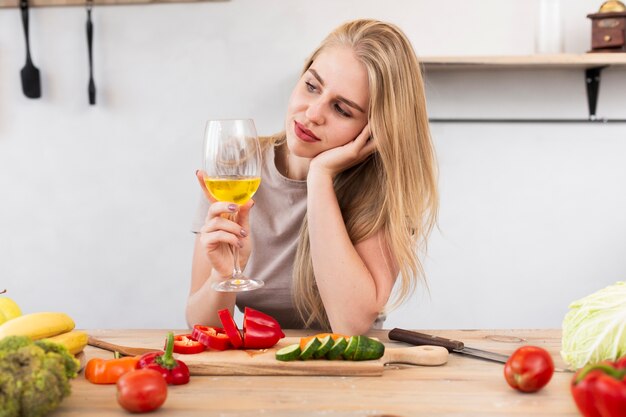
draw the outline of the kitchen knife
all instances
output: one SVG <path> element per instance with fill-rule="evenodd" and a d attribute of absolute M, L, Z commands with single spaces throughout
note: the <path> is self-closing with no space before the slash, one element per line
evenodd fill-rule
<path fill-rule="evenodd" d="M 389 339 L 404 342 L 415 345 L 432 345 L 444 347 L 450 352 L 462 354 L 505 364 L 510 356 L 492 352 L 486 351 L 465 346 L 463 342 L 417 332 L 395 328 L 388 333 Z"/>

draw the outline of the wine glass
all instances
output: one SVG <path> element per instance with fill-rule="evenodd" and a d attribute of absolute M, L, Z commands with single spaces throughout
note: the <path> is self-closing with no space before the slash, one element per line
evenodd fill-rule
<path fill-rule="evenodd" d="M 250 119 L 233 119 L 231 120 L 208 120 L 206 127 L 204 141 L 204 166 L 205 174 L 204 181 L 209 192 L 218 201 L 235 203 L 239 205 L 245 204 L 256 192 L 260 184 L 261 167 L 262 161 L 261 152 L 254 122 Z M 239 262 L 239 247 L 235 245 L 230 246 L 234 261 L 232 277 L 215 284 L 211 287 L 217 291 L 228 292 L 236 292 L 254 290 L 263 286 L 265 282 L 245 277 L 242 273 Z M 237 214 L 225 215 L 231 220 L 236 221 Z"/>

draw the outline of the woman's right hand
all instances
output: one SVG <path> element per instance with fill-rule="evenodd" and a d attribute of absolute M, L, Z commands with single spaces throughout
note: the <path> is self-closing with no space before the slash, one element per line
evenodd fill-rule
<path fill-rule="evenodd" d="M 244 205 L 240 206 L 234 203 L 216 201 L 208 191 L 204 182 L 204 175 L 203 171 L 197 171 L 196 175 L 206 197 L 211 203 L 203 226 L 200 230 L 200 243 L 213 269 L 224 278 L 232 276 L 234 262 L 230 245 L 237 245 L 239 249 L 239 261 L 242 271 L 246 265 L 251 252 L 251 246 L 249 220 L 249 213 L 254 203 L 251 199 Z"/>

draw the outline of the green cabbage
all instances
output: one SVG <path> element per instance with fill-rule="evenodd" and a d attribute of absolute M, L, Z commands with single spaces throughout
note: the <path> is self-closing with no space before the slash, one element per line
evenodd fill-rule
<path fill-rule="evenodd" d="M 578 369 L 589 363 L 595 363 L 605 360 L 614 360 L 626 354 L 626 282 L 618 282 L 574 302 L 569 305 L 570 311 L 566 314 L 563 322 L 562 345 L 561 355 L 565 362 L 573 369 Z"/>

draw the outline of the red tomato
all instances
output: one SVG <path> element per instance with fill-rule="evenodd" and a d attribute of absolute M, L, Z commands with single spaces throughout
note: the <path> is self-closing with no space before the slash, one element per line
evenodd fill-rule
<path fill-rule="evenodd" d="M 119 404 L 125 409 L 130 412 L 137 413 L 149 412 L 157 409 L 165 402 L 167 395 L 167 383 L 160 373 L 151 369 L 137 369 L 129 372 L 121 376 L 117 383 L 117 399 Z"/>
<path fill-rule="evenodd" d="M 534 392 L 539 390 L 549 382 L 554 372 L 554 364 L 550 355 L 545 349 L 534 346 L 523 346 L 516 350 L 509 358 L 504 367 L 504 375 L 507 382 L 511 387 L 523 392 Z"/>

